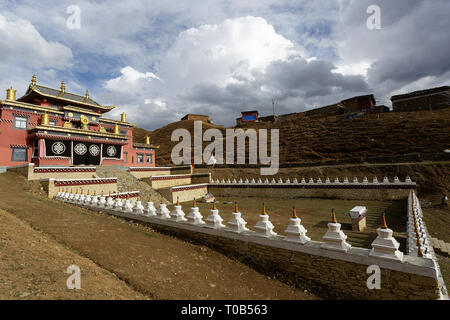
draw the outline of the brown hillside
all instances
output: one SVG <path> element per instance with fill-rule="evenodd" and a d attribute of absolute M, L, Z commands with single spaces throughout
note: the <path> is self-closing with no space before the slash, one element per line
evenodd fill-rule
<path fill-rule="evenodd" d="M 180 121 L 169 124 L 159 129 L 150 132 L 140 128 L 135 128 L 133 131 L 134 140 L 137 142 L 145 142 L 145 136 L 149 135 L 151 140 L 151 144 L 159 146 L 159 147 L 156 151 L 156 165 L 173 165 L 171 159 L 171 151 L 174 146 L 179 143 L 178 141 L 172 142 L 171 139 L 172 132 L 177 129 L 187 129 L 193 138 L 194 132 L 194 120 L 183 120 L 185 121 Z M 224 134 L 225 130 L 223 126 L 218 126 L 202 122 L 202 131 L 212 128 L 219 129 Z M 191 152 L 193 158 L 193 139 L 191 142 L 192 147 Z M 204 147 L 210 143 L 205 141 L 203 144 Z"/>
<path fill-rule="evenodd" d="M 280 163 L 302 163 L 322 161 L 400 155 L 414 153 L 430 153 L 441 152 L 446 149 L 450 149 L 450 109 L 436 111 L 408 112 L 391 112 L 379 114 L 366 114 L 363 118 L 353 119 L 346 119 L 342 116 L 318 119 L 304 117 L 300 115 L 292 119 L 271 123 L 257 123 L 247 124 L 244 128 L 276 128 L 280 130 Z M 135 137 L 138 142 L 144 141 L 144 136 L 149 133 L 153 144 L 160 145 L 160 149 L 157 150 L 157 165 L 171 165 L 170 156 L 172 148 L 175 144 L 170 141 L 172 131 L 177 128 L 183 128 L 193 132 L 193 121 L 179 121 L 151 132 L 136 128 Z M 203 124 L 203 130 L 216 126 Z M 223 128 L 217 127 L 223 132 Z"/>

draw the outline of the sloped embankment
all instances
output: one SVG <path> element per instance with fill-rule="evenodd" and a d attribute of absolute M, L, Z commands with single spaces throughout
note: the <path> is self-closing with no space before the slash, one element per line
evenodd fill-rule
<path fill-rule="evenodd" d="M 160 193 L 155 190 L 147 183 L 138 179 L 122 168 L 110 167 L 103 167 L 99 166 L 97 169 L 97 176 L 102 178 L 113 177 L 117 177 L 118 181 L 117 185 L 118 185 L 119 192 L 135 191 L 139 190 L 141 193 L 141 198 L 143 202 L 147 201 L 151 198 L 155 203 L 159 203 L 162 197 Z"/>

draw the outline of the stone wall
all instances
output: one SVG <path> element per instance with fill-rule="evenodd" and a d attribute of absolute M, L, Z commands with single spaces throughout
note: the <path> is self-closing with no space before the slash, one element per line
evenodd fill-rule
<path fill-rule="evenodd" d="M 36 167 L 31 163 L 21 167 L 8 168 L 9 171 L 13 171 L 23 175 L 29 180 L 37 180 L 53 178 L 58 179 L 82 179 L 91 178 L 95 176 L 96 172 L 96 167 L 57 167 L 53 166 L 45 167 Z"/>
<path fill-rule="evenodd" d="M 162 176 L 156 176 L 146 179 L 149 183 L 152 188 L 157 190 L 160 189 L 168 188 L 174 186 L 176 186 L 187 185 L 191 183 L 191 176 L 189 175 L 166 175 Z"/>
<path fill-rule="evenodd" d="M 369 256 L 370 250 L 362 248 L 352 248 L 346 252 L 333 251 L 321 248 L 322 242 L 310 241 L 304 245 L 283 241 L 284 237 L 280 236 L 269 238 L 257 237 L 252 230 L 241 234 L 228 232 L 226 227 L 221 229 L 211 229 L 185 223 L 111 210 L 107 213 L 148 224 L 153 228 L 161 232 L 210 247 L 241 261 L 261 272 L 303 289 L 307 289 L 325 298 L 346 299 L 441 299 L 440 286 L 437 280 L 435 265 L 431 259 L 418 258 L 405 255 L 402 261 L 390 260 Z M 381 288 L 371 290 L 367 289 L 367 279 L 372 273 L 367 272 L 368 266 L 375 265 L 380 268 Z"/>
<path fill-rule="evenodd" d="M 48 193 L 49 198 L 53 198 L 60 191 L 73 190 L 73 193 L 77 191 L 86 195 L 89 191 L 89 194 L 93 195 L 95 191 L 96 195 L 115 193 L 118 191 L 117 182 L 117 178 L 103 178 L 81 179 L 75 179 L 67 180 L 50 178 L 50 179 L 42 181 L 44 188 Z"/>
<path fill-rule="evenodd" d="M 130 174 L 131 174 L 137 178 L 140 179 L 148 178 L 152 176 L 166 175 L 177 174 L 192 174 L 192 166 L 188 166 L 168 167 L 130 167 L 129 170 Z"/>
<path fill-rule="evenodd" d="M 366 179 L 362 182 L 355 181 L 349 182 L 347 178 L 344 182 L 328 180 L 327 178 L 324 183 L 320 180 L 314 181 L 313 180 L 307 181 L 303 180 L 299 182 L 295 179 L 294 180 L 264 181 L 259 180 L 245 181 L 229 181 L 220 181 L 216 180 L 211 183 L 208 188 L 209 192 L 216 196 L 239 197 L 269 197 L 286 198 L 290 199 L 295 198 L 325 198 L 338 199 L 361 200 L 397 200 L 407 198 L 411 189 L 417 185 L 408 178 L 405 182 L 400 182 L 397 178 L 391 183 L 386 177 L 381 183 L 376 180 L 369 182 Z"/>
<path fill-rule="evenodd" d="M 202 199 L 204 195 L 208 192 L 208 184 L 204 183 L 205 184 L 186 185 L 188 186 L 172 187 L 171 189 L 170 196 L 172 203 L 175 203 L 178 198 L 180 202 L 192 201 L 194 199 Z"/>

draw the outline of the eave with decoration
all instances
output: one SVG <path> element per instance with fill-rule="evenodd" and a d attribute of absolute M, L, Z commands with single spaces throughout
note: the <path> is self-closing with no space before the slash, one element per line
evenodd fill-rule
<path fill-rule="evenodd" d="M 121 119 L 117 120 L 105 118 L 104 114 L 114 109 L 116 106 L 103 106 L 91 98 L 88 89 L 83 95 L 67 92 L 65 82 L 61 82 L 60 90 L 38 84 L 34 75 L 24 96 L 16 99 L 16 90 L 9 88 L 5 100 L 0 100 L 0 136 L 0 167 L 13 167 L 29 163 L 33 163 L 39 166 L 54 165 L 65 165 L 69 166 L 84 165 L 141 166 L 155 167 L 155 151 L 158 147 L 150 144 L 150 138 L 146 137 L 146 143 L 134 143 L 132 132 L 135 125 L 127 122 L 125 113 L 121 113 Z"/>

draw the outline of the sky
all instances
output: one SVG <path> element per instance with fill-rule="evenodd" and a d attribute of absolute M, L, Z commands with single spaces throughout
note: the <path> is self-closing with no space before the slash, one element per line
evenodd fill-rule
<path fill-rule="evenodd" d="M 59 89 L 62 79 L 66 84 L 67 91 L 82 94 L 88 89 L 92 98 L 101 104 L 117 106 L 104 117 L 119 119 L 120 112 L 127 112 L 129 121 L 151 131 L 179 119 L 188 113 L 208 114 L 216 124 L 233 125 L 243 110 L 258 110 L 262 116 L 272 114 L 272 99 L 275 99 L 275 114 L 298 112 L 335 103 L 353 96 L 373 93 L 379 105 L 391 106 L 391 95 L 450 84 L 450 0 L 258 0 L 120 1 L 48 0 L 44 2 L 0 0 L 0 88 L 15 87 L 18 97 L 25 93 L 32 75 L 36 74 L 38 83 Z M 379 16 L 370 7 L 379 7 Z"/>

